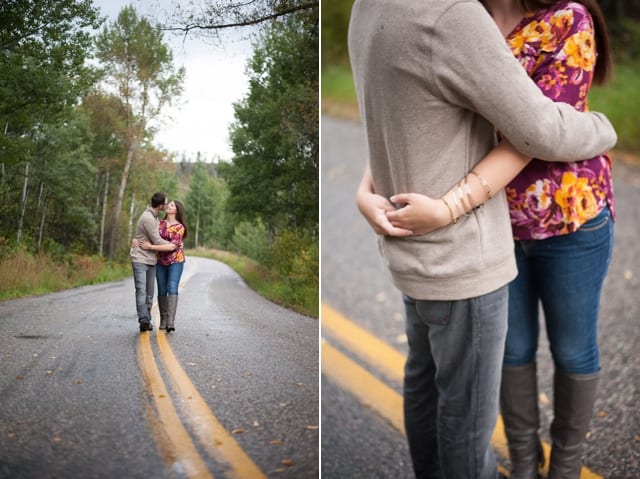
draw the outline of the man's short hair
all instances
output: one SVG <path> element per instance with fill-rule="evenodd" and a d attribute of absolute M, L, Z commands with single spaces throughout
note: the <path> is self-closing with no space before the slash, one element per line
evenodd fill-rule
<path fill-rule="evenodd" d="M 167 197 L 167 194 L 162 192 L 155 192 L 151 198 L 151 205 L 153 208 L 157 208 L 159 206 L 164 205 Z"/>

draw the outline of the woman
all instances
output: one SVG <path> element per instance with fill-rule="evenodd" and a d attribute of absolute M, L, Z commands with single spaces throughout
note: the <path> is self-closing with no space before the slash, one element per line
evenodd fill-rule
<path fill-rule="evenodd" d="M 539 421 L 536 364 L 535 360 L 539 336 L 538 303 L 542 303 L 554 366 L 554 418 L 551 427 L 552 448 L 549 472 L 550 479 L 579 478 L 581 451 L 592 413 L 599 373 L 597 326 L 600 293 L 612 253 L 615 214 L 610 160 L 607 155 L 572 163 L 529 161 L 515 152 L 504 140 L 490 155 L 473 168 L 474 174 L 469 175 L 439 200 L 415 194 L 395 195 L 390 201 L 405 207 L 392 211 L 373 195 L 373 186 L 365 176 L 358 193 L 358 204 L 368 220 L 384 233 L 394 235 L 425 234 L 444 224 L 455 223 L 501 188 L 524 166 L 523 171 L 506 187 L 519 274 L 509 288 L 509 326 L 506 343 L 501 390 L 501 406 L 512 464 L 511 479 L 538 478 L 538 467 L 543 459 L 538 433 Z M 592 80 L 601 85 L 609 78 L 611 64 L 605 21 L 596 1 L 566 2 L 515 0 L 511 1 L 484 0 L 484 4 L 493 17 L 515 55 L 545 95 L 557 101 L 573 104 L 577 110 L 587 109 L 586 98 Z M 380 219 L 384 209 L 389 224 Z"/>
<path fill-rule="evenodd" d="M 156 245 L 145 241 L 140 244 L 142 248 L 158 252 L 158 261 L 156 269 L 156 276 L 158 288 L 158 302 L 160 313 L 160 324 L 159 329 L 169 332 L 175 331 L 175 318 L 178 301 L 178 292 L 180 280 L 183 271 L 185 259 L 183 243 L 187 236 L 188 231 L 185 219 L 185 206 L 179 201 L 173 200 L 165 208 L 166 217 L 159 224 L 159 232 L 161 237 L 171 243 L 166 245 Z"/>

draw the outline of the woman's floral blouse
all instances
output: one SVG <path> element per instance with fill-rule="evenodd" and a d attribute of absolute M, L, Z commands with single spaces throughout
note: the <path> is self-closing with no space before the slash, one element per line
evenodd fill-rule
<path fill-rule="evenodd" d="M 595 158 L 570 163 L 550 162 L 534 159 L 506 188 L 514 237 L 520 240 L 541 239 L 573 232 L 588 220 L 593 218 L 608 204 L 615 219 L 610 157 L 606 154 Z M 587 96 L 592 80 L 597 53 L 591 16 L 583 5 L 575 2 L 563 2 L 547 9 L 528 14 L 508 36 L 507 41 L 514 54 L 545 95 L 555 101 L 574 105 L 577 110 L 588 111 Z"/>
<path fill-rule="evenodd" d="M 178 223 L 171 225 L 167 224 L 166 220 L 161 220 L 159 224 L 159 234 L 164 239 L 178 245 L 178 246 L 174 251 L 166 252 L 158 252 L 158 263 L 162 265 L 169 265 L 185 261 L 183 245 L 184 228 L 182 224 Z"/>

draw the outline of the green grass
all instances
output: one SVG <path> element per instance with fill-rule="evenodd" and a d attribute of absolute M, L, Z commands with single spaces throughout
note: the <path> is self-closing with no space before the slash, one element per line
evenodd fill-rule
<path fill-rule="evenodd" d="M 318 319 L 319 311 L 319 296 L 317 286 L 311 281 L 291 281 L 291 278 L 284 278 L 249 258 L 225 251 L 209 249 L 187 250 L 185 254 L 218 260 L 226 264 L 236 271 L 250 287 L 262 296 L 276 303 L 310 317 Z"/>
<path fill-rule="evenodd" d="M 615 127 L 618 134 L 618 143 L 616 148 L 636 154 L 640 153 L 640 93 L 640 63 L 630 63 L 615 66 L 613 81 L 605 87 L 593 87 L 589 96 L 590 110 L 604 112 Z M 323 66 L 322 73 L 322 109 L 323 113 L 349 119 L 357 119 L 357 100 L 349 67 L 345 65 Z"/>
<path fill-rule="evenodd" d="M 322 112 L 330 115 L 354 120 L 359 118 L 356 94 L 350 68 L 346 65 L 332 65 L 322 68 L 321 78 Z"/>
<path fill-rule="evenodd" d="M 618 134 L 618 143 L 616 148 L 631 152 L 640 153 L 640 63 L 633 64 L 616 65 L 614 72 L 613 81 L 605 87 L 593 87 L 589 95 L 589 102 L 591 110 L 605 113 L 614 126 Z"/>

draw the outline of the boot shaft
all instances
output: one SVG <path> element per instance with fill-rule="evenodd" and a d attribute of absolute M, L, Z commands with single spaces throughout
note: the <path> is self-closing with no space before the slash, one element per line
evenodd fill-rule
<path fill-rule="evenodd" d="M 508 442 L 511 465 L 510 479 L 537 479 L 539 463 L 544 462 L 544 457 L 538 433 L 539 425 L 539 413 L 536 363 L 530 363 L 520 366 L 504 366 L 502 372 L 502 379 L 500 393 L 500 400 L 501 412 Z"/>
<path fill-rule="evenodd" d="M 175 317 L 177 309 L 178 299 L 178 295 L 166 295 L 167 301 L 167 330 L 175 330 Z"/>
<path fill-rule="evenodd" d="M 583 447 L 593 413 L 598 381 L 598 373 L 587 375 L 575 375 L 556 371 L 554 378 L 554 418 L 550 429 L 552 444 L 549 479 L 579 479 L 582 465 L 581 456 Z"/>

